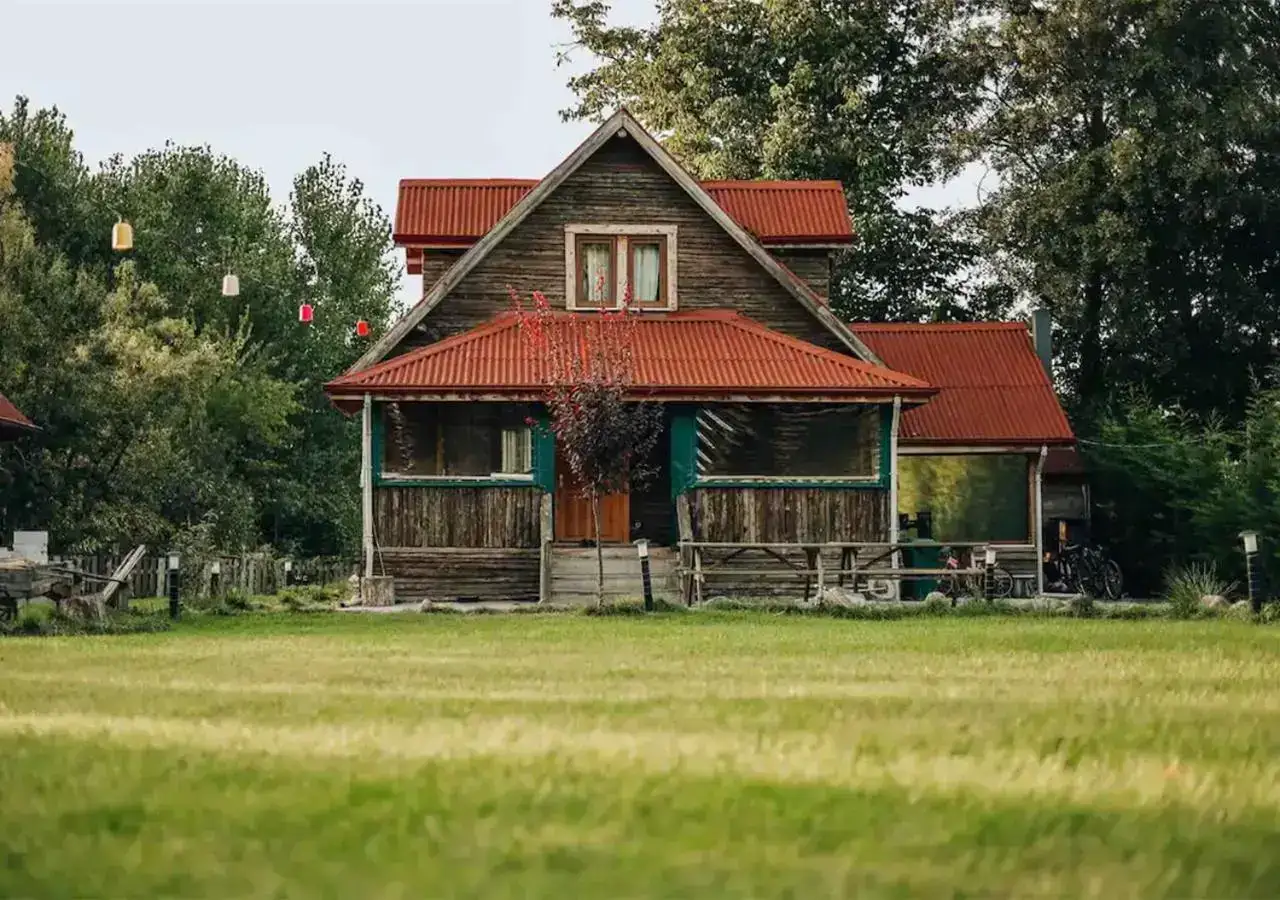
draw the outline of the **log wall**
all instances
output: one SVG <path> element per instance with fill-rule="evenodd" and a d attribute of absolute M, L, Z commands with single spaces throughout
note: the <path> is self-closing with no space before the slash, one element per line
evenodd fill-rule
<path fill-rule="evenodd" d="M 531 548 L 536 552 L 540 542 L 539 511 L 541 492 L 531 487 L 415 487 L 377 487 L 374 492 L 374 527 L 376 544 L 384 548 L 444 547 L 465 548 Z"/>
<path fill-rule="evenodd" d="M 888 537 L 888 493 L 879 489 L 772 488 L 699 488 L 692 491 L 692 515 L 695 540 L 706 542 L 827 542 L 886 541 Z"/>
<path fill-rule="evenodd" d="M 539 549 L 453 548 L 423 548 L 393 547 L 383 549 L 378 561 L 394 579 L 396 603 L 418 602 L 427 599 L 437 602 L 477 600 L 537 600 L 539 595 Z"/>
<path fill-rule="evenodd" d="M 679 309 L 734 308 L 776 330 L 838 351 L 845 348 L 826 328 L 751 257 L 630 139 L 616 138 L 606 144 L 493 250 L 390 356 L 470 328 L 510 308 L 509 286 L 527 299 L 536 289 L 542 291 L 554 307 L 565 307 L 565 225 L 576 223 L 617 224 L 675 224 L 678 228 L 676 259 Z M 813 265 L 797 263 L 814 277 Z"/>

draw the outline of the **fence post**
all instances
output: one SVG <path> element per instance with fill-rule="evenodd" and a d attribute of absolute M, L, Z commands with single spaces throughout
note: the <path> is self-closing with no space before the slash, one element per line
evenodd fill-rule
<path fill-rule="evenodd" d="M 994 603 L 995 594 L 995 576 L 994 572 L 996 559 L 996 551 L 993 546 L 987 545 L 984 550 L 984 559 L 985 563 L 984 574 L 984 598 L 988 604 Z"/>
<path fill-rule="evenodd" d="M 645 610 L 652 611 L 654 606 L 651 577 L 648 540 L 642 538 L 635 542 L 640 562 Z"/>
<path fill-rule="evenodd" d="M 180 613 L 180 555 L 176 552 L 170 552 L 167 557 L 168 569 L 168 587 L 169 609 L 170 619 L 178 620 Z"/>

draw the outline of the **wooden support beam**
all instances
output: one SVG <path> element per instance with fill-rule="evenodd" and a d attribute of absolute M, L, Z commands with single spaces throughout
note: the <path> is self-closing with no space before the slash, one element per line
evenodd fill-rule
<path fill-rule="evenodd" d="M 541 497 L 539 514 L 540 528 L 540 561 L 539 584 L 539 602 L 545 604 L 551 601 L 552 570 L 552 560 L 554 536 L 553 498 L 551 494 L 544 492 Z"/>
<path fill-rule="evenodd" d="M 362 425 L 362 452 L 361 475 L 362 501 L 362 537 L 364 568 L 364 577 L 372 577 L 374 564 L 373 497 L 372 422 L 372 397 L 366 393 L 363 398 Z"/>

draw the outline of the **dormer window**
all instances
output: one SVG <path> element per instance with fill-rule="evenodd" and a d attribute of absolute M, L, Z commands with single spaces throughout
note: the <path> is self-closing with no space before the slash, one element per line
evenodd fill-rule
<path fill-rule="evenodd" d="M 676 245 L 677 227 L 673 225 L 634 225 L 581 224 L 566 226 L 566 308 L 573 310 L 609 309 L 620 307 L 623 298 L 629 298 L 635 309 L 675 310 L 677 304 L 676 289 Z"/>

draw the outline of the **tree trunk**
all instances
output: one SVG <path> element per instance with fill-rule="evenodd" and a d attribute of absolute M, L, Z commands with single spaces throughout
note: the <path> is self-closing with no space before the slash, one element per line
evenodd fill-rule
<path fill-rule="evenodd" d="M 591 492 L 591 504 L 597 560 L 597 608 L 603 607 L 604 591 L 604 578 L 603 555 L 601 532 L 600 499 L 599 491 L 593 488 Z"/>

